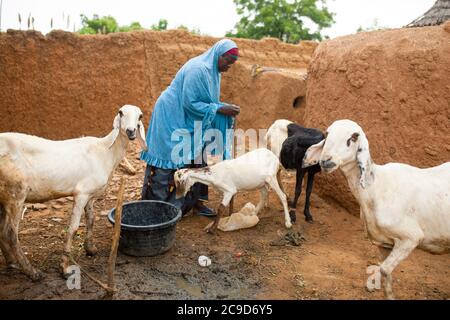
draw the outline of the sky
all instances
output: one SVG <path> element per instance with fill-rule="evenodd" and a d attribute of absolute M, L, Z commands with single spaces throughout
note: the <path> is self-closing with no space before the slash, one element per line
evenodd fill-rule
<path fill-rule="evenodd" d="M 124 1 L 110 0 L 0 0 L 2 5 L 0 31 L 5 31 L 9 28 L 20 29 L 18 14 L 20 14 L 22 19 L 21 30 L 27 29 L 27 20 L 30 15 L 34 18 L 34 28 L 46 34 L 51 30 L 50 22 L 53 18 L 53 28 L 72 31 L 81 27 L 80 13 L 90 17 L 94 14 L 102 15 L 111 15 L 122 25 L 129 24 L 134 21 L 138 21 L 143 27 L 148 28 L 153 24 L 157 24 L 161 18 L 169 20 L 169 29 L 184 25 L 191 29 L 200 29 L 201 33 L 221 38 L 228 31 L 232 30 L 239 18 L 236 12 L 233 0 L 128 0 Z M 435 0 L 327 0 L 327 4 L 330 11 L 335 13 L 335 24 L 330 28 L 324 30 L 322 34 L 327 35 L 331 38 L 354 33 L 360 27 L 366 28 L 375 25 L 387 28 L 396 28 L 404 26 L 425 12 L 434 4 Z"/>

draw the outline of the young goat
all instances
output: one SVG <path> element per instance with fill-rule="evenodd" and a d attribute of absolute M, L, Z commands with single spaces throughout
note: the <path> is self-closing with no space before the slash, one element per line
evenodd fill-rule
<path fill-rule="evenodd" d="M 33 136 L 17 133 L 0 133 L 0 248 L 9 266 L 18 266 L 33 280 L 41 279 L 41 273 L 32 267 L 21 249 L 18 237 L 18 229 L 23 209 L 24 202 L 42 202 L 68 196 L 74 196 L 74 205 L 64 251 L 62 264 L 63 272 L 67 275 L 71 250 L 72 238 L 79 226 L 81 215 L 85 212 L 87 231 L 84 246 L 87 254 L 92 255 L 96 254 L 96 249 L 92 242 L 92 231 L 94 220 L 93 205 L 94 197 L 99 196 L 104 192 L 115 168 L 125 155 L 129 141 L 138 137 L 142 147 L 146 148 L 144 127 L 141 121 L 142 113 L 138 107 L 126 105 L 120 109 L 114 120 L 112 133 L 103 138 L 87 137 L 62 141 L 53 141 Z"/>
<path fill-rule="evenodd" d="M 305 128 L 290 121 L 284 119 L 275 121 L 269 129 L 265 139 L 268 143 L 268 148 L 272 150 L 280 159 L 281 163 L 285 169 L 296 169 L 296 182 L 294 199 L 290 204 L 290 216 L 292 221 L 296 222 L 296 209 L 298 200 L 301 194 L 303 178 L 308 173 L 304 213 L 306 221 L 311 223 L 313 220 L 310 210 L 310 197 L 313 187 L 314 175 L 321 171 L 320 166 L 316 165 L 308 168 L 302 168 L 302 161 L 306 151 L 309 147 L 319 142 L 324 139 L 323 133 L 316 129 L 309 128 Z M 279 176 L 278 172 L 278 180 L 280 180 Z"/>
<path fill-rule="evenodd" d="M 290 229 L 292 225 L 289 215 L 286 196 L 280 188 L 277 179 L 277 173 L 279 169 L 279 160 L 272 152 L 264 148 L 260 148 L 245 154 L 235 159 L 223 161 L 212 166 L 198 169 L 179 169 L 174 175 L 177 197 L 184 196 L 196 182 L 200 182 L 207 185 L 213 186 L 223 193 L 223 199 L 217 210 L 217 216 L 213 224 L 205 231 L 213 233 L 217 227 L 217 225 L 223 212 L 228 205 L 232 197 L 239 191 L 246 191 L 259 189 L 261 194 L 261 198 L 256 208 L 256 215 L 262 209 L 266 200 L 268 193 L 268 188 L 271 187 L 277 194 L 283 205 L 285 216 L 285 227 Z"/>
<path fill-rule="evenodd" d="M 385 281 L 385 291 L 387 298 L 393 299 L 392 282 L 392 272 L 400 262 L 407 258 L 416 247 L 435 254 L 450 253 L 450 162 L 432 168 L 422 169 L 399 163 L 390 163 L 383 165 L 374 165 L 369 152 L 369 143 L 361 127 L 351 120 L 341 120 L 333 123 L 327 130 L 328 135 L 326 139 L 308 149 L 304 161 L 304 166 L 319 164 L 328 173 L 340 168 L 347 180 L 351 191 L 360 204 L 360 215 L 364 223 L 368 235 L 372 242 L 382 248 L 393 249 L 379 267 Z"/>

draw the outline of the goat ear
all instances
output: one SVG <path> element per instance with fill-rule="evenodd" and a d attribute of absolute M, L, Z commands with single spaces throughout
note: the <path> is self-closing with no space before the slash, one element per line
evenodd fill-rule
<path fill-rule="evenodd" d="M 113 129 L 120 129 L 121 125 L 121 121 L 122 113 L 118 113 L 115 118 L 113 122 Z"/>
<path fill-rule="evenodd" d="M 144 126 L 142 122 L 143 121 L 139 121 L 138 126 L 138 141 L 143 151 L 147 151 L 148 149 L 148 147 L 145 138 L 146 140 L 145 130 Z"/>
<path fill-rule="evenodd" d="M 359 141 L 359 145 L 356 157 L 360 171 L 360 186 L 364 189 L 371 184 L 373 178 L 371 165 L 372 161 L 370 155 L 369 148 L 369 144 L 367 138 L 363 135 L 356 136 Z M 354 135 L 351 137 L 355 137 L 355 133 Z"/>
<path fill-rule="evenodd" d="M 116 116 L 113 123 L 113 139 L 111 144 L 110 147 L 114 144 L 118 136 L 119 136 L 121 124 L 121 112 L 119 112 Z"/>
<path fill-rule="evenodd" d="M 323 147 L 325 143 L 325 139 L 320 142 L 308 148 L 303 159 L 302 166 L 302 168 L 306 168 L 314 165 L 318 163 L 319 163 L 320 159 L 323 149 Z"/>

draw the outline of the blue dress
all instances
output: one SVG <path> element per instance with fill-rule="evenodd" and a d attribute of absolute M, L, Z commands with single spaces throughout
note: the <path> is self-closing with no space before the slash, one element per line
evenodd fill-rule
<path fill-rule="evenodd" d="M 156 102 L 148 128 L 146 139 L 149 150 L 141 153 L 141 159 L 151 166 L 163 169 L 176 169 L 184 167 L 200 156 L 205 145 L 205 132 L 209 129 L 217 129 L 223 140 L 218 143 L 223 145 L 223 158 L 229 159 L 231 155 L 232 130 L 234 118 L 216 112 L 223 105 L 220 101 L 220 87 L 221 75 L 218 69 L 218 60 L 221 55 L 233 48 L 237 48 L 236 44 L 227 38 L 219 41 L 205 53 L 190 60 L 179 70 L 171 84 L 161 95 Z"/>

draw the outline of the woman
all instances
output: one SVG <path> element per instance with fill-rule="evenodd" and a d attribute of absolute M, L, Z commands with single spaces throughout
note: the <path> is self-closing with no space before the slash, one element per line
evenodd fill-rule
<path fill-rule="evenodd" d="M 228 71 L 231 66 L 238 58 L 239 54 L 237 45 L 227 38 L 219 41 L 205 53 L 190 60 L 179 70 L 171 84 L 161 95 L 156 102 L 150 122 L 146 140 L 149 147 L 148 151 L 142 152 L 141 157 L 147 164 L 142 191 L 142 200 L 158 200 L 172 203 L 181 208 L 184 215 L 194 207 L 201 214 L 208 216 L 215 216 L 214 211 L 200 203 L 207 200 L 208 191 L 206 185 L 198 184 L 194 185 L 191 192 L 184 198 L 176 200 L 173 176 L 176 169 L 186 167 L 199 167 L 206 166 L 206 160 L 203 156 L 205 142 L 202 135 L 199 143 L 194 142 L 198 137 L 198 133 L 194 134 L 194 129 L 200 129 L 203 135 L 207 129 L 218 129 L 222 134 L 225 150 L 223 154 L 224 158 L 229 158 L 229 154 L 231 139 L 227 139 L 227 131 L 233 127 L 233 118 L 239 114 L 240 108 L 234 105 L 220 102 L 220 89 L 221 73 Z M 177 136 L 184 136 L 189 138 L 188 153 L 181 156 L 173 151 L 180 144 L 179 140 L 173 138 L 174 133 L 181 133 Z"/>

